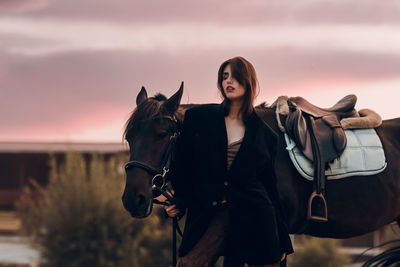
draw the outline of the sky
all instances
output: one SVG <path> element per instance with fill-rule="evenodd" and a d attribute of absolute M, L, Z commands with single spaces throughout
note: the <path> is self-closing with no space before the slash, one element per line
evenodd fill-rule
<path fill-rule="evenodd" d="M 358 98 L 356 109 L 371 108 L 385 119 L 400 117 L 398 100 L 400 96 L 400 1 L 394 0 L 333 1 L 311 0 L 294 1 L 290 0 L 218 0 L 186 1 L 178 0 L 67 0 L 0 0 L 0 141 L 121 142 L 124 125 L 136 105 L 136 96 L 143 85 L 150 96 L 160 92 L 168 97 L 178 90 L 181 81 L 185 82 L 182 103 L 217 103 L 222 102 L 216 87 L 217 71 L 222 62 L 235 56 L 242 56 L 252 62 L 256 70 L 261 89 L 256 102 L 272 103 L 279 95 L 302 96 L 320 107 L 330 107 L 347 94 L 356 94 Z"/>

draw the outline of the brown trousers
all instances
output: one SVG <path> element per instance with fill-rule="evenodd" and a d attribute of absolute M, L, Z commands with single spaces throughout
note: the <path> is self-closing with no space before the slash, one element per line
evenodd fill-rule
<path fill-rule="evenodd" d="M 183 257 L 179 258 L 176 267 L 213 267 L 220 256 L 222 256 L 224 251 L 224 244 L 226 237 L 227 232 L 226 232 L 228 221 L 228 211 L 225 209 L 217 213 L 211 221 L 209 226 L 205 233 L 199 241 L 193 248 L 190 252 Z M 243 267 L 245 262 L 231 262 L 226 256 L 224 264 L 224 267 Z M 274 264 L 262 265 L 248 265 L 248 267 L 278 267 L 279 263 Z"/>

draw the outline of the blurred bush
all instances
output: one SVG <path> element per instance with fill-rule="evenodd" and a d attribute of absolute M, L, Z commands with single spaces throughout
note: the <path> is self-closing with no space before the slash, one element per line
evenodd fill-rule
<path fill-rule="evenodd" d="M 82 267 L 94 266 L 98 267 L 139 266 L 168 266 L 170 260 L 171 226 L 165 222 L 161 222 L 156 210 L 149 218 L 138 220 L 132 218 L 123 208 L 121 200 L 124 184 L 124 175 L 122 169 L 121 159 L 114 157 L 106 159 L 98 155 L 84 158 L 81 154 L 67 153 L 65 160 L 61 164 L 53 156 L 50 161 L 51 171 L 49 183 L 46 187 L 42 187 L 33 181 L 30 189 L 26 188 L 22 198 L 16 206 L 22 221 L 22 232 L 32 238 L 32 242 L 41 252 L 42 261 L 41 266 L 60 267 Z M 34 197 L 39 192 L 40 198 Z"/>
<path fill-rule="evenodd" d="M 396 221 L 396 223 L 392 223 L 385 226 L 380 229 L 379 244 L 394 240 L 399 240 L 400 238 L 400 230 L 399 226 Z"/>
<path fill-rule="evenodd" d="M 330 239 L 318 238 L 302 236 L 296 236 L 295 253 L 288 256 L 288 267 L 323 267 L 341 267 L 350 261 L 349 257 L 339 251 L 340 245 L 340 240 Z"/>

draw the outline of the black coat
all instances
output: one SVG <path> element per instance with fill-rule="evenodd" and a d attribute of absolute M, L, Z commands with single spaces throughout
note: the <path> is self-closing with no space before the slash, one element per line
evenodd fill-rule
<path fill-rule="evenodd" d="M 227 170 L 227 137 L 224 116 L 224 110 L 222 104 L 207 104 L 190 109 L 186 111 L 181 138 L 178 144 L 177 160 L 173 167 L 173 174 L 171 178 L 178 204 L 178 210 L 188 209 L 184 233 L 179 252 L 180 256 L 186 255 L 199 240 L 206 230 L 212 217 L 221 205 L 221 201 L 226 197 L 230 216 L 229 223 L 229 240 L 227 249 L 228 253 L 235 251 L 242 254 L 244 258 L 260 264 L 271 263 L 278 261 L 282 252 L 292 253 L 293 249 L 283 216 L 276 184 L 273 159 L 276 151 L 277 143 L 277 137 L 269 127 L 253 112 L 245 123 L 245 134 L 240 148 L 229 170 Z"/>

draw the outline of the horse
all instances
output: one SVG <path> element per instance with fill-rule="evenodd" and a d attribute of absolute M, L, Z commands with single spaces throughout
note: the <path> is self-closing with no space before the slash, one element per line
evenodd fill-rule
<path fill-rule="evenodd" d="M 284 134 L 279 130 L 274 109 L 262 104 L 254 108 L 256 112 L 278 137 L 278 149 L 274 160 L 277 179 L 277 185 L 290 234 L 305 234 L 318 237 L 337 238 L 345 238 L 357 236 L 373 231 L 396 220 L 399 224 L 400 210 L 400 151 L 400 118 L 384 120 L 381 126 L 376 129 L 384 148 L 387 162 L 387 168 L 379 174 L 367 176 L 355 176 L 344 179 L 327 181 L 326 199 L 329 210 L 328 222 L 316 222 L 307 220 L 307 203 L 313 188 L 312 182 L 302 178 L 293 165 L 285 148 Z M 136 99 L 137 106 L 127 122 L 124 136 L 130 147 L 130 162 L 140 162 L 136 164 L 127 164 L 126 171 L 126 183 L 122 198 L 123 206 L 134 217 L 142 218 L 150 215 L 153 203 L 152 178 L 158 175 L 164 178 L 165 174 L 165 154 L 171 142 L 171 138 L 179 131 L 185 112 L 192 105 L 180 105 L 183 89 L 183 82 L 178 91 L 169 98 L 159 94 L 149 98 L 143 86 Z"/>

